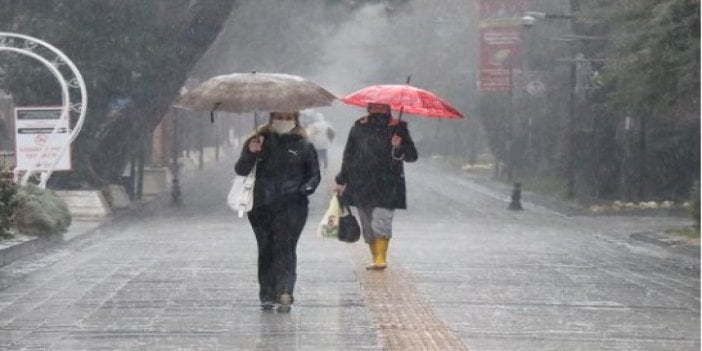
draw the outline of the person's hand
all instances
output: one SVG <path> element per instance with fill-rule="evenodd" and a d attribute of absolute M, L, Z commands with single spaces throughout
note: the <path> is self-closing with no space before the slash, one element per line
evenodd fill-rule
<path fill-rule="evenodd" d="M 263 136 L 259 136 L 258 138 L 255 137 L 251 139 L 248 145 L 248 149 L 250 153 L 255 154 L 260 153 L 262 149 Z"/>
<path fill-rule="evenodd" d="M 392 146 L 396 147 L 400 146 L 401 142 L 402 142 L 402 138 L 396 134 L 392 136 L 391 142 Z"/>
<path fill-rule="evenodd" d="M 343 192 L 345 187 L 344 185 L 335 184 L 332 188 L 332 191 L 337 194 L 339 194 Z"/>

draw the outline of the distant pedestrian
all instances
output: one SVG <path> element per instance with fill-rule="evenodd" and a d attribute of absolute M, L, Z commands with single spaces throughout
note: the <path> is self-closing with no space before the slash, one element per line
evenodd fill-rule
<path fill-rule="evenodd" d="M 307 128 L 307 132 L 311 141 L 314 145 L 317 152 L 320 163 L 323 163 L 323 168 L 328 169 L 328 150 L 330 145 L 333 141 L 335 136 L 334 128 L 326 121 L 321 113 L 317 112 L 314 115 L 314 120 Z"/>
<path fill-rule="evenodd" d="M 259 128 L 258 137 L 252 136 L 245 143 L 240 157 L 235 166 L 236 174 L 247 175 L 256 166 L 256 177 L 253 207 L 248 216 L 257 240 L 258 252 L 258 267 L 259 295 L 262 309 L 269 310 L 278 306 L 278 312 L 288 312 L 294 299 L 293 294 L 296 281 L 296 246 L 308 216 L 308 198 L 316 189 L 320 181 L 320 173 L 316 153 L 312 144 L 308 141 L 304 130 L 299 123 L 299 112 L 271 112 L 269 123 Z"/>
<path fill-rule="evenodd" d="M 349 134 L 343 155 L 341 170 L 336 179 L 335 191 L 342 193 L 342 201 L 358 208 L 364 240 L 369 245 L 374 262 L 366 269 L 381 270 L 387 268 L 387 252 L 389 241 L 392 236 L 392 222 L 395 209 L 406 209 L 406 189 L 403 162 L 415 162 L 419 156 L 407 128 L 407 123 L 392 119 L 389 105 L 381 104 L 368 104 L 368 115 L 356 121 Z"/>

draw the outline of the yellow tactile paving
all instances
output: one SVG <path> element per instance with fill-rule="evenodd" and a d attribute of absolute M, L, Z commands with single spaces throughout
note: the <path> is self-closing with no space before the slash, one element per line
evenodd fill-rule
<path fill-rule="evenodd" d="M 435 315 L 431 307 L 417 290 L 409 273 L 396 263 L 388 262 L 389 268 L 384 271 L 365 271 L 365 264 L 370 262 L 370 255 L 365 245 L 353 245 L 351 251 L 357 266 L 356 275 L 361 285 L 363 298 L 379 330 L 382 345 L 384 350 L 394 351 L 431 350 L 451 351 L 469 350 L 446 324 Z"/>

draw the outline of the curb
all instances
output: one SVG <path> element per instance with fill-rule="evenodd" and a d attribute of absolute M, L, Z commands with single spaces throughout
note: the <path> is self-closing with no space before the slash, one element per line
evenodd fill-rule
<path fill-rule="evenodd" d="M 159 201 L 163 201 L 162 198 L 171 195 L 165 192 L 162 196 L 158 196 L 145 202 L 134 202 L 130 208 L 117 211 L 113 210 L 112 215 L 100 219 L 82 220 L 79 218 L 74 219 L 73 223 L 65 233 L 55 234 L 47 236 L 35 237 L 25 241 L 19 240 L 14 240 L 0 241 L 0 267 L 8 265 L 27 256 L 58 246 L 76 241 L 98 231 L 104 226 L 134 214 L 138 214 Z M 77 224 L 80 229 L 74 228 L 70 228 Z"/>
<path fill-rule="evenodd" d="M 598 212 L 592 212 L 585 208 L 561 199 L 527 191 L 522 191 L 522 201 L 543 207 L 565 216 L 578 216 L 599 217 L 616 216 L 639 217 L 670 217 L 687 218 L 685 209 L 674 208 L 670 209 L 661 208 L 657 209 L 629 210 Z M 700 257 L 700 246 L 661 232 L 637 232 L 629 235 L 629 241 L 647 244 L 666 249 L 678 254 L 697 259 Z M 507 200 L 512 190 L 509 185 L 490 178 L 471 174 L 452 168 L 445 167 L 429 162 L 431 166 L 471 180 L 480 185 L 503 194 Z M 505 201 L 505 210 L 509 202 Z"/>
<path fill-rule="evenodd" d="M 660 232 L 638 232 L 630 234 L 630 239 L 659 247 L 671 249 L 677 252 L 691 257 L 698 258 L 700 254 L 700 246 L 696 245 L 691 245 L 685 241 Z"/>
<path fill-rule="evenodd" d="M 36 237 L 26 241 L 7 241 L 2 244 L 3 248 L 0 248 L 0 268 L 28 255 L 32 254 L 57 245 L 64 242 L 64 234 L 54 234 L 48 236 Z"/>
<path fill-rule="evenodd" d="M 40 237 L 34 237 L 26 241 L 18 240 L 14 240 L 0 241 L 0 267 L 3 267 L 23 258 L 36 253 L 65 244 L 73 242 L 99 231 L 102 227 L 128 217 L 142 215 L 163 206 L 171 200 L 170 189 L 143 200 L 132 202 L 130 207 L 122 209 L 111 209 L 111 214 L 102 218 L 90 217 L 88 221 L 85 217 L 74 217 L 73 222 L 66 232 L 64 233 Z M 77 223 L 83 224 L 88 228 L 76 229 L 78 228 L 70 229 Z M 186 182 L 190 174 L 183 174 L 182 180 Z M 220 160 L 227 160 L 226 155 Z M 205 165 L 206 169 L 212 163 Z M 87 225 L 91 223 L 95 225 Z"/>
<path fill-rule="evenodd" d="M 86 236 L 97 231 L 104 225 L 110 223 L 115 220 L 118 216 L 112 216 L 99 220 L 92 220 L 88 221 L 80 220 L 74 220 L 70 227 L 65 233 L 55 234 L 47 236 L 33 237 L 27 241 L 17 240 L 15 241 L 11 240 L 0 242 L 0 268 L 23 258 L 45 250 L 69 243 Z M 74 228 L 70 228 L 77 224 L 80 229 Z"/>
<path fill-rule="evenodd" d="M 587 211 L 581 207 L 563 200 L 524 190 L 522 190 L 522 201 L 543 207 L 560 214 L 566 216 L 588 215 Z M 505 201 L 505 210 L 507 210 L 510 203 L 510 199 L 513 189 L 513 187 L 500 181 L 487 177 L 471 174 L 462 170 L 438 164 L 429 159 L 425 159 L 430 167 L 437 168 L 444 172 L 450 172 L 459 177 L 470 180 L 480 185 L 504 195 Z"/>
<path fill-rule="evenodd" d="M 551 196 L 541 194 L 525 190 L 522 190 L 522 201 L 543 207 L 566 216 L 580 216 L 597 217 L 616 216 L 639 217 L 672 217 L 689 218 L 688 210 L 684 208 L 629 209 L 611 210 L 599 212 L 594 212 L 590 210 L 588 206 L 576 204 L 567 200 Z M 428 164 L 439 169 L 452 172 L 456 175 L 469 179 L 474 182 L 505 195 L 505 199 L 509 199 L 513 190 L 512 186 L 490 177 L 472 174 L 455 168 L 445 166 L 429 160 Z M 506 209 L 509 201 L 504 202 Z"/>

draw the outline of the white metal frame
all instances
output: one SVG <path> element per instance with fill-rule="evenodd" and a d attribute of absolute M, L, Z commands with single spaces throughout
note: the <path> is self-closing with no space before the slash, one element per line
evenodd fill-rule
<path fill-rule="evenodd" d="M 26 185 L 33 174 L 39 173 L 40 177 L 39 187 L 44 188 L 59 161 L 70 145 L 76 138 L 82 127 L 86 115 L 88 98 L 85 83 L 81 74 L 72 61 L 62 52 L 53 46 L 39 39 L 20 34 L 5 32 L 0 32 L 0 51 L 8 51 L 31 57 L 44 64 L 59 82 L 62 95 L 62 109 L 59 121 L 65 121 L 70 127 L 70 111 L 79 113 L 79 118 L 70 135 L 69 142 L 62 146 L 60 151 L 47 170 L 40 170 L 35 168 L 26 170 L 20 182 L 21 185 Z M 72 95 L 71 90 L 79 90 L 80 102 L 72 103 L 71 99 Z M 39 157 L 40 161 L 49 150 L 50 141 L 41 150 Z M 70 80 L 65 79 L 61 67 L 66 66 L 70 69 L 69 76 Z M 62 124 L 58 122 L 48 139 L 52 140 Z M 15 171 L 16 179 L 20 175 Z"/>

